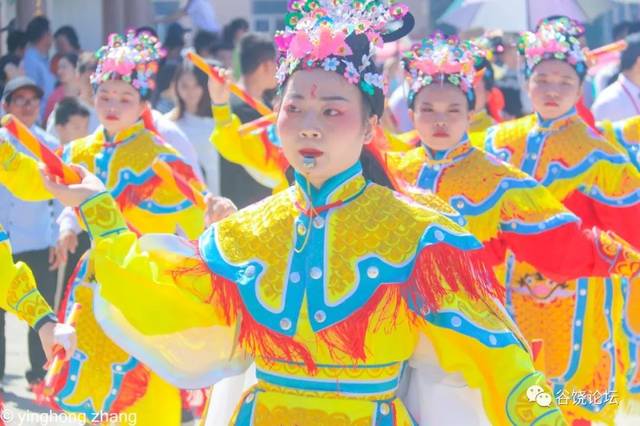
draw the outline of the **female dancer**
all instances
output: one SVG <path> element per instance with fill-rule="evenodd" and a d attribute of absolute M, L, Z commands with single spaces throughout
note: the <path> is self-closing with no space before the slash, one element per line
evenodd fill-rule
<path fill-rule="evenodd" d="M 620 360 L 613 348 L 613 320 L 620 320 L 620 312 L 605 312 L 606 308 L 584 311 L 580 305 L 605 305 L 607 292 L 611 292 L 602 278 L 592 278 L 587 287 L 571 280 L 584 276 L 608 277 L 611 273 L 621 273 L 634 277 L 640 270 L 640 255 L 615 235 L 603 233 L 596 228 L 583 231 L 578 218 L 564 207 L 549 191 L 526 174 L 472 146 L 467 135 L 476 99 L 474 87 L 475 66 L 478 62 L 478 52 L 471 43 L 464 43 L 437 35 L 415 46 L 405 59 L 410 89 L 410 115 L 421 140 L 421 146 L 405 153 L 388 153 L 386 157 L 388 168 L 400 190 L 416 187 L 424 191 L 431 191 L 452 205 L 463 216 L 462 224 L 484 243 L 494 264 L 502 264 L 508 254 L 509 264 L 526 261 L 534 268 L 514 282 L 510 275 L 505 276 L 507 306 L 535 351 L 537 366 L 553 380 L 558 380 L 557 370 L 567 370 L 565 356 L 578 352 L 575 343 L 585 355 L 578 359 L 576 372 L 564 379 L 563 386 L 578 389 L 579 384 L 591 379 L 593 360 L 605 355 L 610 362 L 596 370 L 599 376 L 613 380 L 622 373 L 618 367 Z M 539 277 L 536 270 L 555 278 L 556 282 Z M 611 420 L 617 406 L 611 405 L 607 411 Z M 618 392 L 617 388 L 603 387 L 600 392 Z M 407 191 L 408 195 L 420 201 L 421 194 Z M 575 404 L 561 406 L 571 414 Z M 582 287 L 588 290 L 582 295 L 577 294 Z"/>
<path fill-rule="evenodd" d="M 584 227 L 593 227 L 613 231 L 635 247 L 640 247 L 640 228 L 636 225 L 640 212 L 640 174 L 624 153 L 597 134 L 576 113 L 575 106 L 581 92 L 581 84 L 586 72 L 586 61 L 578 37 L 584 31 L 575 23 L 564 17 L 540 24 L 536 33 L 527 33 L 521 38 L 519 49 L 525 60 L 528 91 L 536 114 L 488 129 L 485 145 L 487 151 L 521 169 L 550 190 L 552 194 L 581 219 Z M 590 304 L 588 294 L 596 290 L 596 286 L 588 286 L 588 279 L 580 279 L 576 284 L 574 298 L 580 317 L 566 318 L 580 334 L 574 333 L 574 341 L 545 353 L 547 363 L 553 371 L 547 370 L 557 393 L 570 395 L 584 390 L 611 393 L 617 382 L 615 375 L 607 372 L 613 369 L 615 347 L 612 343 L 615 336 L 623 331 L 631 341 L 639 335 L 640 294 L 635 285 L 623 286 L 623 296 L 616 296 L 618 289 L 608 279 L 598 291 L 606 291 Z M 589 334 L 582 330 L 584 313 L 597 310 L 609 315 L 623 308 L 623 330 L 609 318 L 597 333 Z M 530 277 L 554 287 L 564 284 L 547 278 L 537 268 L 522 262 L 513 262 L 508 269 L 510 280 L 517 283 Z M 577 418 L 593 419 L 611 410 L 612 404 L 606 398 L 592 399 L 579 398 L 581 403 L 575 405 Z M 637 353 L 628 352 L 629 344 L 618 350 L 632 357 L 625 378 L 637 377 Z M 602 346 L 597 352 L 590 351 L 580 337 L 598 340 Z M 523 319 L 535 312 L 525 308 L 522 312 Z M 552 319 L 543 313 L 546 322 Z M 531 323 L 531 331 L 538 325 Z"/>
<path fill-rule="evenodd" d="M 64 147 L 62 157 L 65 162 L 79 164 L 96 174 L 110 191 L 125 216 L 128 228 L 139 235 L 154 232 L 177 233 L 193 239 L 204 230 L 204 212 L 191 201 L 174 185 L 163 181 L 151 167 L 156 159 L 166 161 L 173 171 L 200 189 L 204 187 L 175 151 L 161 140 L 153 130 L 148 129 L 143 121 L 146 102 L 152 91 L 160 52 L 157 40 L 145 33 L 138 36 L 131 32 L 123 36 L 114 34 L 99 52 L 98 68 L 92 79 L 96 91 L 95 106 L 102 125 L 90 136 L 72 142 Z M 92 256 L 90 251 L 80 262 L 68 287 L 63 311 L 66 315 L 74 302 L 79 302 L 83 308 L 78 320 L 78 349 L 65 368 L 58 384 L 55 405 L 62 410 L 84 414 L 89 419 L 128 419 L 135 415 L 139 424 L 174 425 L 180 423 L 181 401 L 179 390 L 156 375 L 105 335 L 97 322 L 98 316 L 93 302 L 95 285 Z M 53 197 L 44 187 L 36 162 L 30 157 L 17 153 L 10 144 L 0 144 L 0 181 L 18 196 L 31 199 L 47 199 Z"/>
<path fill-rule="evenodd" d="M 96 178 L 85 172 L 83 184 L 70 187 L 48 179 L 48 186 L 65 204 L 79 206 L 95 243 L 95 268 L 100 288 L 97 304 L 102 307 L 101 323 L 109 335 L 167 379 L 182 386 L 201 386 L 242 370 L 253 359 L 257 366 L 258 384 L 250 389 L 238 405 L 234 424 L 413 424 L 412 418 L 395 394 L 405 363 L 412 362 L 418 369 L 438 366 L 461 375 L 468 384 L 481 389 L 486 413 L 494 424 L 563 424 L 562 417 L 546 387 L 544 376 L 534 370 L 529 353 L 495 297 L 498 291 L 481 258 L 477 240 L 440 214 L 410 202 L 363 178 L 358 158 L 383 108 L 382 76 L 370 59 L 377 47 L 406 33 L 413 21 L 404 5 L 371 1 L 311 0 L 290 3 L 289 28 L 279 36 L 285 54 L 279 71 L 283 99 L 278 111 L 278 131 L 286 157 L 296 170 L 294 186 L 215 224 L 194 244 L 169 234 L 138 238 L 127 229 L 115 203 Z M 389 34 L 383 31 L 394 20 L 403 20 L 403 27 Z M 212 100 L 217 103 L 225 96 L 223 89 Z"/>

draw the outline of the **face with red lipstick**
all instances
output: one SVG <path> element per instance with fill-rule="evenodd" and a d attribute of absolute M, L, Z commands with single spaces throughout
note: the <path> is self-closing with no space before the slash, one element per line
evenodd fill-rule
<path fill-rule="evenodd" d="M 423 87 L 416 95 L 413 109 L 409 113 L 415 128 L 424 144 L 436 151 L 444 151 L 456 145 L 462 138 L 467 130 L 471 115 L 467 98 L 460 88 L 447 83 L 442 84 L 433 84 Z"/>
<path fill-rule="evenodd" d="M 528 93 L 532 103 L 534 111 L 538 113 L 543 119 L 548 120 L 557 118 L 568 112 L 576 105 L 581 93 L 581 82 L 577 73 L 570 65 L 563 61 L 555 60 L 546 60 L 539 63 L 533 70 L 527 84 Z"/>
<path fill-rule="evenodd" d="M 139 120 L 145 107 L 145 103 L 136 89 L 126 82 L 117 80 L 109 80 L 100 84 L 96 92 L 95 103 L 96 112 L 101 123 L 104 127 L 109 135 L 113 135 L 130 127 Z"/>
<path fill-rule="evenodd" d="M 372 129 L 377 121 L 377 117 L 366 117 L 364 99 L 358 88 L 348 82 L 341 76 L 334 72 L 317 69 L 296 71 L 287 81 L 278 110 L 277 128 L 286 158 L 297 171 L 305 175 L 314 186 L 319 187 L 327 180 L 354 165 L 359 158 L 363 145 L 370 141 Z M 308 167 L 308 163 L 315 163 L 313 167 Z"/>

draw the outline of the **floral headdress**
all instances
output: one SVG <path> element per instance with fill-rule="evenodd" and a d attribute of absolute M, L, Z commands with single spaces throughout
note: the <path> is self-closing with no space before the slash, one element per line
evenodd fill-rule
<path fill-rule="evenodd" d="M 286 29 L 275 34 L 275 42 L 280 53 L 280 60 L 277 76 L 280 86 L 297 70 L 318 68 L 339 73 L 366 94 L 371 101 L 375 114 L 382 115 L 385 85 L 381 70 L 374 64 L 374 55 L 385 43 L 399 39 L 408 33 L 413 27 L 414 21 L 406 5 L 392 1 L 374 0 L 290 0 L 288 7 L 289 12 L 285 18 Z M 388 31 L 388 26 L 396 21 L 403 25 L 394 31 Z"/>
<path fill-rule="evenodd" d="M 477 49 L 475 62 L 474 66 L 477 73 L 475 77 L 477 83 L 481 78 L 486 86 L 485 87 L 489 90 L 493 88 L 495 84 L 495 74 L 492 62 L 494 58 L 495 45 L 489 35 L 492 33 L 487 32 L 482 36 L 472 39 L 471 42 Z"/>
<path fill-rule="evenodd" d="M 519 38 L 518 47 L 519 53 L 525 57 L 525 73 L 528 78 L 534 69 L 541 61 L 552 59 L 563 61 L 572 66 L 582 79 L 587 72 L 586 57 L 578 38 L 584 33 L 584 27 L 576 21 L 566 17 L 543 20 L 539 25 L 535 33 L 526 32 Z"/>
<path fill-rule="evenodd" d="M 140 93 L 143 98 L 147 98 L 155 87 L 155 76 L 158 70 L 158 60 L 164 56 L 164 52 L 157 38 L 147 33 L 142 33 L 137 36 L 133 30 L 129 30 L 125 35 L 113 34 L 109 36 L 107 45 L 101 47 L 96 54 L 98 61 L 97 69 L 91 77 L 92 84 L 96 85 L 109 80 L 121 80 L 130 84 Z"/>
<path fill-rule="evenodd" d="M 435 83 L 449 83 L 461 89 L 471 104 L 475 101 L 475 93 L 473 87 L 476 71 L 475 66 L 484 56 L 482 51 L 469 41 L 459 41 L 456 37 L 447 38 L 438 33 L 413 46 L 411 50 L 405 54 L 403 60 L 405 68 L 408 73 L 407 77 L 410 87 L 408 95 L 409 103 L 413 104 L 416 95 L 422 88 Z"/>

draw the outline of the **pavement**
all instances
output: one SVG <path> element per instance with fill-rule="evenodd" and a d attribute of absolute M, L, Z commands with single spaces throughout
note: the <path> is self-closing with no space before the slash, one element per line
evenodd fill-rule
<path fill-rule="evenodd" d="M 28 384 L 24 375 L 29 366 L 27 346 L 27 336 L 28 326 L 12 315 L 6 314 L 7 357 L 6 362 L 6 371 L 3 383 L 4 393 L 4 409 L 1 416 L 7 426 L 80 426 L 85 424 L 64 414 L 51 412 L 48 408 L 40 406 L 35 403 L 33 394 L 28 389 Z"/>

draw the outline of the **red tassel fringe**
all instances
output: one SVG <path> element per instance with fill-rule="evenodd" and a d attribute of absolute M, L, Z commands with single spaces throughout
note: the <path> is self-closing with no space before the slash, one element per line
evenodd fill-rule
<path fill-rule="evenodd" d="M 502 299 L 504 295 L 504 291 L 497 281 L 490 267 L 486 261 L 482 250 L 463 251 L 445 243 L 439 243 L 422 250 L 418 257 L 412 275 L 407 283 L 403 287 L 403 293 L 406 299 L 410 300 L 423 309 L 434 311 L 439 310 L 438 301 L 450 291 L 456 292 L 460 291 L 465 293 L 473 299 L 490 296 Z M 442 286 L 442 282 L 448 283 L 448 288 Z"/>
<path fill-rule="evenodd" d="M 117 397 L 113 403 L 109 413 L 119 413 L 130 407 L 140 399 L 146 392 L 149 383 L 150 371 L 145 365 L 138 363 L 134 369 L 127 373 L 124 377 Z"/>
<path fill-rule="evenodd" d="M 399 311 L 404 303 L 411 303 L 424 313 L 438 310 L 441 299 L 449 292 L 463 292 L 473 299 L 485 297 L 503 298 L 503 289 L 497 282 L 492 271 L 485 261 L 481 250 L 464 251 L 444 243 L 440 243 L 423 249 L 418 256 L 412 275 L 406 283 L 400 285 L 390 284 L 382 285 L 366 304 L 346 319 L 317 334 L 318 338 L 325 344 L 335 359 L 345 355 L 359 363 L 367 360 L 366 336 L 368 331 L 377 329 L 384 324 L 393 327 Z M 193 266 L 174 271 L 174 277 L 179 280 L 191 275 L 199 276 L 207 274 L 211 277 L 212 296 L 209 302 L 222 310 L 225 319 L 229 325 L 237 318 L 241 320 L 238 343 L 242 348 L 267 360 L 284 360 L 304 363 L 311 374 L 316 370 L 312 355 L 306 347 L 292 338 L 273 331 L 259 324 L 242 303 L 236 284 L 211 273 L 203 260 Z M 373 322 L 375 312 L 387 314 Z"/>
<path fill-rule="evenodd" d="M 503 122 L 502 112 L 505 106 L 505 101 L 504 96 L 501 90 L 495 87 L 488 93 L 486 107 L 489 114 L 497 123 Z"/>
<path fill-rule="evenodd" d="M 284 359 L 294 362 L 301 362 L 305 364 L 309 371 L 315 371 L 316 367 L 311 354 L 305 346 L 292 338 L 273 331 L 259 324 L 243 304 L 236 284 L 217 275 L 212 274 L 205 262 L 201 261 L 197 265 L 173 271 L 174 278 L 182 277 L 186 275 L 199 276 L 206 274 L 210 276 L 212 288 L 212 295 L 209 301 L 212 305 L 221 308 L 226 322 L 230 324 L 239 317 L 241 320 L 237 344 L 251 354 L 258 354 L 266 360 Z"/>

